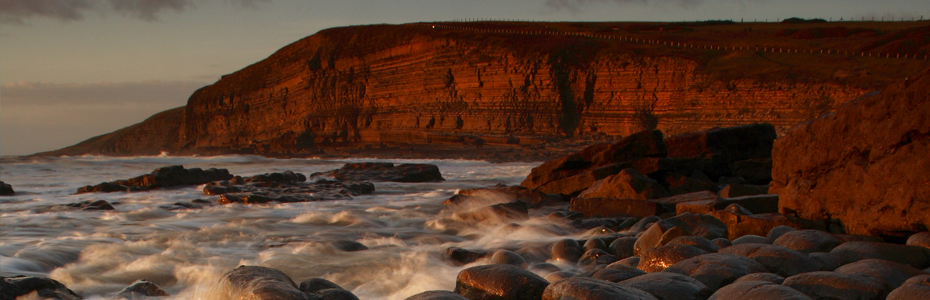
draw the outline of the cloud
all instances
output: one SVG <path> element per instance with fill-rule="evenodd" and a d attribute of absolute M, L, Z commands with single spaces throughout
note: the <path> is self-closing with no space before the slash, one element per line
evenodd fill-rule
<path fill-rule="evenodd" d="M 687 9 L 692 9 L 703 4 L 706 0 L 546 0 L 546 5 L 551 8 L 558 10 L 567 9 L 571 11 L 576 12 L 583 6 L 600 3 L 615 3 L 618 5 L 626 5 L 635 4 L 642 5 L 655 4 L 659 5 L 666 4 L 675 4 Z"/>
<path fill-rule="evenodd" d="M 183 12 L 186 7 L 192 4 L 187 0 L 109 0 L 113 10 L 119 13 L 132 16 L 145 21 L 154 21 L 158 20 L 156 15 L 163 10 L 173 10 L 177 12 Z"/>
<path fill-rule="evenodd" d="M 43 17 L 61 20 L 62 21 L 72 21 L 83 20 L 83 11 L 91 9 L 91 3 L 87 0 L 0 0 L 0 23 L 4 24 L 19 25 L 25 25 L 24 19 L 34 17 Z"/>
<path fill-rule="evenodd" d="M 0 0 L 0 23 L 10 25 L 27 25 L 26 20 L 37 17 L 55 19 L 66 22 L 83 20 L 86 12 L 94 10 L 104 14 L 112 12 L 149 22 L 157 21 L 160 14 L 166 11 L 183 12 L 188 9 L 195 6 L 193 0 L 109 0 L 105 2 L 97 0 Z M 244 9 L 257 9 L 262 4 L 271 2 L 271 0 L 221 0 L 224 4 Z"/>
<path fill-rule="evenodd" d="M 6 83 L 2 85 L 4 107 L 29 105 L 38 106 L 69 105 L 91 105 L 154 104 L 167 103 L 173 106 L 179 106 L 184 105 L 189 97 L 195 90 L 208 84 L 207 82 L 193 81 L 148 81 L 146 82 L 98 83 L 86 84 L 67 84 L 32 82 L 26 82 Z"/>

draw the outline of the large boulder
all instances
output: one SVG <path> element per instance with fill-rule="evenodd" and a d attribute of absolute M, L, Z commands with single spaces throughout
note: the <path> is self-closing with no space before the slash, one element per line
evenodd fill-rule
<path fill-rule="evenodd" d="M 584 198 L 594 198 L 599 197 L 644 200 L 662 198 L 668 196 L 668 192 L 656 181 L 643 175 L 634 169 L 628 168 L 615 175 L 609 176 L 601 180 L 596 182 L 587 189 L 581 192 L 577 197 Z"/>
<path fill-rule="evenodd" d="M 897 84 L 880 93 L 871 93 L 847 103 L 832 113 L 798 125 L 776 141 L 773 150 L 773 180 L 770 191 L 780 195 L 780 212 L 787 214 L 795 214 L 804 219 L 839 219 L 849 234 L 902 236 L 930 229 L 930 208 L 927 201 L 930 187 L 930 141 L 930 68 L 909 80 L 910 84 Z"/>
<path fill-rule="evenodd" d="M 621 163 L 619 164 L 611 164 L 594 168 L 577 175 L 549 182 L 537 188 L 539 192 L 567 195 L 576 195 L 585 190 L 596 182 L 609 176 L 617 174 L 624 169 L 628 168 L 632 165 L 628 163 Z"/>
<path fill-rule="evenodd" d="M 730 163 L 751 159 L 764 159 L 771 158 L 773 142 L 777 136 L 774 126 L 767 124 L 753 124 L 726 128 L 715 128 L 705 131 L 690 133 L 666 138 L 665 142 L 668 148 L 668 158 L 704 158 L 713 160 L 715 177 L 729 173 Z"/>
<path fill-rule="evenodd" d="M 611 144 L 605 143 L 589 146 L 576 153 L 571 154 L 555 159 L 546 162 L 532 169 L 531 172 L 521 184 L 521 186 L 533 189 L 538 188 L 548 183 L 580 174 L 585 172 L 591 170 L 593 165 L 591 161 L 595 155 L 611 146 Z"/>
<path fill-rule="evenodd" d="M 784 233 L 774 240 L 773 244 L 789 248 L 803 253 L 822 252 L 828 252 L 843 243 L 841 239 L 830 233 L 818 230 L 793 230 Z"/>
<path fill-rule="evenodd" d="M 725 224 L 719 220 L 711 216 L 705 215 L 682 214 L 671 218 L 660 220 L 648 228 L 636 241 L 634 247 L 634 255 L 640 255 L 649 249 L 661 246 L 679 236 L 690 235 L 703 237 L 710 240 L 726 236 L 727 229 Z"/>
<path fill-rule="evenodd" d="M 14 277 L 0 277 L 0 299 L 29 299 L 47 299 L 78 300 L 83 298 L 74 292 L 58 281 L 44 277 L 35 277 L 18 276 Z M 36 297 L 29 297 L 30 294 L 34 294 Z M 27 297 L 18 298 L 25 295 Z"/>
<path fill-rule="evenodd" d="M 494 264 L 473 267 L 460 271 L 456 279 L 455 293 L 471 300 L 500 300 L 504 299 L 515 300 L 536 300 L 540 299 L 549 282 L 537 275 L 529 271 L 512 265 Z"/>
<path fill-rule="evenodd" d="M 707 251 L 693 246 L 681 244 L 666 244 L 668 245 L 650 249 L 640 255 L 640 261 L 637 268 L 650 273 L 664 271 L 667 267 L 683 260 L 708 253 Z"/>
<path fill-rule="evenodd" d="M 269 300 L 273 299 L 278 300 L 316 300 L 321 298 L 317 295 L 303 292 L 298 287 L 286 274 L 278 270 L 270 268 L 258 266 L 240 266 L 235 269 L 227 273 L 223 276 L 212 290 L 213 296 L 219 299 L 242 299 Z"/>
<path fill-rule="evenodd" d="M 751 273 L 763 273 L 768 271 L 765 267 L 756 261 L 743 256 L 723 253 L 711 253 L 690 258 L 679 262 L 667 268 L 664 272 L 671 272 L 689 276 L 703 283 L 712 290 L 716 290 L 723 286 L 733 282 L 737 279 Z"/>
<path fill-rule="evenodd" d="M 586 300 L 611 300 L 615 299 L 636 300 L 658 300 L 656 297 L 642 290 L 602 280 L 584 277 L 570 277 L 553 283 L 546 287 L 541 300 L 563 300 L 567 299 Z"/>
<path fill-rule="evenodd" d="M 879 259 L 866 259 L 839 267 L 834 272 L 848 274 L 867 274 L 877 278 L 885 282 L 889 289 L 894 289 L 900 287 L 904 282 L 910 278 L 921 275 L 926 275 L 927 273 L 907 265 Z"/>
<path fill-rule="evenodd" d="M 930 260 L 927 249 L 922 247 L 917 246 L 901 245 L 877 242 L 856 241 L 852 241 L 841 244 L 829 252 L 836 256 L 843 265 L 866 259 L 882 259 L 899 263 L 907 264 L 919 269 L 927 268 L 930 264 Z"/>
<path fill-rule="evenodd" d="M 430 164 L 402 164 L 396 165 L 392 163 L 365 162 L 363 163 L 348 163 L 339 169 L 326 172 L 311 173 L 310 178 L 331 177 L 341 181 L 380 181 L 403 182 L 436 182 L 444 180 L 437 166 Z"/>
<path fill-rule="evenodd" d="M 805 254 L 791 249 L 779 246 L 766 244 L 740 244 L 721 249 L 718 253 L 726 253 L 744 256 L 753 259 L 761 264 L 773 273 L 785 277 L 791 276 L 802 273 L 820 271 L 822 267 L 818 261 L 811 258 Z"/>

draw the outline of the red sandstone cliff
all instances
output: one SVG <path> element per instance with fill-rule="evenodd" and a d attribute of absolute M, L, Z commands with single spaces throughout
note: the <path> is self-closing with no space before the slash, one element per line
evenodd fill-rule
<path fill-rule="evenodd" d="M 144 122 L 46 155 L 79 154 L 134 155 L 155 154 L 162 151 L 177 153 L 306 153 L 335 142 L 344 145 L 387 142 L 418 143 L 456 143 L 466 135 L 481 136 L 489 142 L 534 143 L 530 137 L 559 137 L 591 134 L 626 135 L 651 126 L 671 135 L 714 127 L 768 121 L 780 130 L 834 108 L 875 88 L 862 82 L 891 82 L 925 66 L 927 61 L 813 54 L 777 53 L 749 50 L 769 42 L 780 46 L 845 45 L 851 42 L 831 37 L 829 41 L 793 38 L 781 29 L 757 28 L 757 35 L 726 28 L 684 27 L 611 27 L 603 24 L 521 23 L 463 23 L 433 27 L 425 24 L 356 26 L 324 30 L 285 47 L 268 57 L 193 93 L 185 107 L 160 113 Z M 547 32 L 576 32 L 618 37 L 658 38 L 667 44 L 645 44 L 605 38 L 547 34 L 526 34 L 535 30 Z M 876 36 L 883 43 L 855 48 L 864 51 L 905 51 L 900 41 Z M 676 42 L 695 42 L 706 47 L 702 49 L 667 46 Z M 458 25 L 480 30 L 511 30 L 499 33 L 451 28 Z M 915 49 L 927 53 L 926 40 Z M 730 50 L 706 49 L 715 46 Z"/>

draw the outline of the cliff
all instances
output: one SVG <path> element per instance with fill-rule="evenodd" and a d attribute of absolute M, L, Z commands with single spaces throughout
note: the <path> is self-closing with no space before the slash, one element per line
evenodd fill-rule
<path fill-rule="evenodd" d="M 483 139 L 486 143 L 536 145 L 550 138 L 581 137 L 596 135 L 624 136 L 648 128 L 657 128 L 670 135 L 716 127 L 767 121 L 780 130 L 830 110 L 849 100 L 920 70 L 928 61 L 914 58 L 930 49 L 928 22 L 878 23 L 867 29 L 823 32 L 812 24 L 616 23 L 523 23 L 483 22 L 357 26 L 327 29 L 289 45 L 266 58 L 193 93 L 185 107 L 162 112 L 141 123 L 45 155 L 69 154 L 144 155 L 166 151 L 176 154 L 254 153 L 261 154 L 307 154 L 331 147 L 358 147 L 389 144 L 459 144 Z M 908 53 L 911 59 L 894 58 L 902 53 Z"/>

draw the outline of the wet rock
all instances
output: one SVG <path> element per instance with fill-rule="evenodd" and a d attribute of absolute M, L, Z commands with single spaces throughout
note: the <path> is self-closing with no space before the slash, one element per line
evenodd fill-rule
<path fill-rule="evenodd" d="M 459 266 L 471 263 L 479 259 L 483 258 L 489 254 L 489 252 L 484 250 L 474 250 L 466 249 L 455 247 L 450 247 L 445 250 L 444 255 L 445 260 L 455 265 Z"/>
<path fill-rule="evenodd" d="M 597 238 L 592 238 L 584 242 L 583 249 L 586 252 L 593 249 L 600 249 L 604 251 L 605 251 L 609 250 L 606 244 L 603 239 Z"/>
<path fill-rule="evenodd" d="M 782 226 L 777 226 L 772 228 L 769 232 L 766 237 L 771 241 L 774 243 L 779 237 L 788 232 L 791 231 L 797 230 L 798 229 L 792 227 L 781 225 Z M 784 246 L 786 245 L 782 245 L 780 246 Z M 797 250 L 799 249 L 794 249 Z"/>
<path fill-rule="evenodd" d="M 359 298 L 349 291 L 345 290 L 341 288 L 333 288 L 327 289 L 320 290 L 314 293 L 324 300 L 359 300 Z"/>
<path fill-rule="evenodd" d="M 339 169 L 325 172 L 313 173 L 308 177 L 312 179 L 319 178 L 331 177 L 341 181 L 380 181 L 403 182 L 436 182 L 444 180 L 437 166 L 430 164 L 401 164 L 397 165 L 389 163 L 365 162 L 363 163 L 348 163 Z"/>
<path fill-rule="evenodd" d="M 807 272 L 819 271 L 822 267 L 817 261 L 804 254 L 784 247 L 766 244 L 741 244 L 721 249 L 718 253 L 726 253 L 744 256 L 752 259 L 760 263 L 771 272 L 779 275 L 785 277 Z"/>
<path fill-rule="evenodd" d="M 886 299 L 889 300 L 909 300 L 930 299 L 930 275 L 922 275 L 918 276 L 915 276 L 907 280 L 899 287 L 889 293 Z"/>
<path fill-rule="evenodd" d="M 1 181 L 0 182 L 0 196 L 10 196 L 15 195 L 15 192 L 10 184 L 5 183 Z"/>
<path fill-rule="evenodd" d="M 746 281 L 738 280 L 738 281 L 723 287 L 716 291 L 708 300 L 743 300 L 747 299 L 760 300 L 812 300 L 812 298 L 799 291 L 787 286 L 767 281 Z"/>
<path fill-rule="evenodd" d="M 727 231 L 726 225 L 719 220 L 711 216 L 703 215 L 682 214 L 674 217 L 658 221 L 643 233 L 635 243 L 634 253 L 638 255 L 649 249 L 661 246 L 662 240 L 668 241 L 674 238 L 663 237 L 667 231 L 674 227 L 678 227 L 686 231 L 687 235 L 700 236 L 709 239 L 724 237 Z"/>
<path fill-rule="evenodd" d="M 525 202 L 513 201 L 515 202 L 501 203 L 492 205 L 465 212 L 456 212 L 452 217 L 458 220 L 480 222 L 509 222 L 513 220 L 524 220 L 528 218 L 528 209 Z"/>
<path fill-rule="evenodd" d="M 838 257 L 843 265 L 854 262 L 870 258 L 881 259 L 910 265 L 916 268 L 921 269 L 927 268 L 929 264 L 927 249 L 922 247 L 873 242 L 853 241 L 844 243 L 834 248 L 830 253 Z"/>
<path fill-rule="evenodd" d="M 196 199 L 189 202 L 180 201 L 174 203 L 170 205 L 163 205 L 159 206 L 160 208 L 173 211 L 176 210 L 195 209 L 199 209 L 208 206 L 212 206 L 214 203 L 207 200 L 201 199 Z"/>
<path fill-rule="evenodd" d="M 729 205 L 724 209 L 722 210 L 726 211 L 739 215 L 749 215 L 753 214 L 752 212 L 735 203 Z"/>
<path fill-rule="evenodd" d="M 783 137 L 777 140 L 773 149 L 772 191 L 781 195 L 780 212 L 788 214 L 795 213 L 801 218 L 814 220 L 832 218 L 840 220 L 850 234 L 905 237 L 912 232 L 926 231 L 930 224 L 930 206 L 926 205 L 926 195 L 930 194 L 930 155 L 930 121 L 930 106 L 926 105 L 930 99 L 930 71 L 926 70 L 910 78 L 908 85 L 896 84 L 879 93 L 870 93 L 844 104 L 832 113 L 795 126 Z"/>
<path fill-rule="evenodd" d="M 718 251 L 721 247 L 715 244 L 709 240 L 705 238 L 696 236 L 681 236 L 673 239 L 665 245 L 680 244 L 687 245 L 699 248 L 709 253 L 713 253 Z"/>
<path fill-rule="evenodd" d="M 731 243 L 732 245 L 743 244 L 756 243 L 767 244 L 771 244 L 771 242 L 768 238 L 760 236 L 754 235 L 747 235 L 734 239 Z"/>
<path fill-rule="evenodd" d="M 585 277 L 571 277 L 553 283 L 546 287 L 541 300 L 555 300 L 566 299 L 589 300 L 605 300 L 618 299 L 641 300 L 656 300 L 657 298 L 646 292 L 638 289 L 609 282 Z"/>
<path fill-rule="evenodd" d="M 134 282 L 116 294 L 111 300 L 129 300 L 144 299 L 147 297 L 165 297 L 170 295 L 154 283 L 142 279 Z"/>
<path fill-rule="evenodd" d="M 725 128 L 714 128 L 706 131 L 696 132 L 670 137 L 665 140 L 668 150 L 668 157 L 675 158 L 704 158 L 713 160 L 715 177 L 728 173 L 730 164 L 750 159 L 768 159 L 772 157 L 772 146 L 777 135 L 774 126 L 767 124 L 752 124 Z"/>
<path fill-rule="evenodd" d="M 639 265 L 641 259 L 639 257 L 635 256 L 631 256 L 620 260 L 608 266 L 609 267 L 612 265 L 620 265 L 635 268 Z"/>
<path fill-rule="evenodd" d="M 652 224 L 661 220 L 658 216 L 652 216 L 646 217 L 641 219 L 628 229 L 628 232 L 635 235 L 643 232 L 647 230 Z"/>
<path fill-rule="evenodd" d="M 20 299 L 20 296 L 35 295 L 35 298 L 44 299 L 78 300 L 82 298 L 64 285 L 56 280 L 44 277 L 38 277 L 17 276 L 13 277 L 0 277 L 0 299 Z"/>
<path fill-rule="evenodd" d="M 434 291 L 428 291 L 417 294 L 409 297 L 404 300 L 467 300 L 467 298 L 453 292 L 436 290 Z"/>
<path fill-rule="evenodd" d="M 820 271 L 800 274 L 786 278 L 783 285 L 797 290 L 814 299 L 882 299 L 889 291 L 881 280 L 870 275 L 864 274 L 848 274 L 833 272 Z"/>
<path fill-rule="evenodd" d="M 495 264 L 504 264 L 513 265 L 518 267 L 525 268 L 527 264 L 526 260 L 521 256 L 513 251 L 505 250 L 498 250 L 493 253 L 491 257 L 491 262 Z"/>
<path fill-rule="evenodd" d="M 646 217 L 656 215 L 658 204 L 654 202 L 648 201 L 629 199 L 607 198 L 580 198 L 576 197 L 571 199 L 570 206 L 570 210 L 581 212 L 588 216 L 614 217 L 618 216 L 633 217 Z"/>
<path fill-rule="evenodd" d="M 337 240 L 329 243 L 330 245 L 339 250 L 344 251 L 350 252 L 368 250 L 369 248 L 363 244 L 355 241 L 345 240 Z"/>
<path fill-rule="evenodd" d="M 841 261 L 837 256 L 830 253 L 824 252 L 814 252 L 807 255 L 821 264 L 821 271 L 832 271 L 841 266 Z"/>
<path fill-rule="evenodd" d="M 95 186 L 89 186 L 82 187 L 77 190 L 77 194 L 95 192 L 144 191 L 153 189 L 187 185 L 196 185 L 203 184 L 214 181 L 227 180 L 232 178 L 227 169 L 213 169 L 203 170 L 199 168 L 186 169 L 180 165 L 159 168 L 148 174 L 128 179 L 102 183 Z"/>
<path fill-rule="evenodd" d="M 706 285 L 699 281 L 687 276 L 675 273 L 663 272 L 658 272 L 635 277 L 618 283 L 620 285 L 627 286 L 642 290 L 652 295 L 661 300 L 699 300 L 706 299 L 713 291 L 709 289 Z"/>
<path fill-rule="evenodd" d="M 626 237 L 621 237 L 616 239 L 608 246 L 608 250 L 607 252 L 614 255 L 620 259 L 623 259 L 634 255 L 634 246 L 637 238 L 628 236 Z"/>
<path fill-rule="evenodd" d="M 743 276 L 753 273 L 769 272 L 763 265 L 752 259 L 738 255 L 722 253 L 710 253 L 683 260 L 667 268 L 664 272 L 671 272 L 689 276 L 703 283 L 712 290 L 716 290 L 723 286 L 728 284 Z"/>
<path fill-rule="evenodd" d="M 637 268 L 650 273 L 663 271 L 668 267 L 683 260 L 708 253 L 709 252 L 693 246 L 681 244 L 669 244 L 667 245 L 650 249 L 640 255 L 640 261 Z"/>
<path fill-rule="evenodd" d="M 491 201 L 496 203 L 517 201 L 526 203 L 529 208 L 537 208 L 545 206 L 557 204 L 561 202 L 561 197 L 548 194 L 520 186 L 510 186 L 506 187 L 485 188 L 461 190 L 455 195 L 442 203 L 445 205 L 453 205 L 455 206 L 464 204 L 468 202 L 486 202 Z"/>
<path fill-rule="evenodd" d="M 578 263 L 579 266 L 588 266 L 605 265 L 610 264 L 618 260 L 618 257 L 610 254 L 603 250 L 599 249 L 593 249 L 586 252 L 579 258 Z"/>
<path fill-rule="evenodd" d="M 777 212 L 778 196 L 774 195 L 765 194 L 763 195 L 747 196 L 732 198 L 720 198 L 706 199 L 680 203 L 676 207 L 676 213 L 681 214 L 687 212 L 694 214 L 708 214 L 714 211 L 721 210 L 726 210 L 729 205 L 737 204 L 746 210 L 756 214 L 769 213 Z"/>
<path fill-rule="evenodd" d="M 230 204 L 234 203 L 245 204 L 262 204 L 274 202 L 281 203 L 304 202 L 327 200 L 338 200 L 351 199 L 355 196 L 373 193 L 375 189 L 373 184 L 369 182 L 343 182 L 320 180 L 310 183 L 298 181 L 281 180 L 277 181 L 267 181 L 246 179 L 241 185 L 233 186 L 241 192 L 221 194 L 217 204 Z M 222 186 L 226 184 L 238 184 L 234 182 L 228 181 L 226 182 L 214 182 L 203 188 L 207 190 L 209 186 Z"/>
<path fill-rule="evenodd" d="M 914 234 L 909 237 L 906 242 L 906 245 L 918 246 L 930 249 L 930 232 L 926 231 Z"/>
<path fill-rule="evenodd" d="M 540 299 L 549 282 L 532 272 L 510 265 L 494 264 L 468 268 L 459 272 L 456 281 L 455 293 L 472 300 L 483 299 L 502 299 L 525 300 Z"/>
<path fill-rule="evenodd" d="M 641 174 L 634 169 L 628 168 L 615 175 L 610 176 L 595 183 L 578 195 L 579 198 L 606 198 L 629 199 L 640 200 L 662 198 L 667 196 L 667 191 L 656 181 Z"/>
<path fill-rule="evenodd" d="M 717 193 L 723 198 L 734 198 L 748 196 L 752 196 L 763 195 L 768 194 L 768 185 L 759 185 L 737 184 L 728 184 Z M 777 203 L 776 205 L 776 209 L 770 212 L 777 212 Z"/>
<path fill-rule="evenodd" d="M 848 274 L 868 274 L 883 281 L 890 287 L 889 290 L 894 289 L 900 286 L 907 280 L 912 277 L 926 274 L 926 272 L 919 270 L 907 265 L 879 259 L 867 259 L 844 265 L 836 269 L 834 272 Z"/>
<path fill-rule="evenodd" d="M 298 289 L 306 293 L 316 293 L 319 291 L 329 289 L 342 289 L 342 287 L 337 284 L 325 279 L 321 278 L 311 278 L 301 282 Z"/>
<path fill-rule="evenodd" d="M 613 282 L 618 282 L 642 275 L 647 274 L 645 271 L 636 268 L 623 265 L 611 264 L 611 265 L 594 273 L 591 277 L 596 279 L 608 281 Z"/>
<path fill-rule="evenodd" d="M 320 297 L 313 294 L 306 293 L 300 290 L 296 284 L 285 274 L 278 270 L 270 268 L 257 266 L 240 266 L 235 269 L 225 274 L 217 284 L 220 287 L 212 289 L 220 294 L 214 295 L 220 299 L 238 299 L 242 298 L 257 299 L 298 299 L 303 300 L 320 299 Z"/>
<path fill-rule="evenodd" d="M 559 272 L 554 272 L 550 273 L 545 276 L 544 275 L 544 279 L 550 282 L 554 282 L 567 278 L 578 276 L 579 275 L 575 273 L 570 271 L 557 271 Z"/>
<path fill-rule="evenodd" d="M 43 206 L 32 209 L 32 212 L 37 213 L 44 213 L 66 211 L 73 211 L 77 210 L 84 211 L 110 211 L 115 210 L 115 207 L 110 203 L 104 200 L 86 200 L 80 202 L 74 203 L 54 205 Z"/>
<path fill-rule="evenodd" d="M 591 161 L 595 155 L 611 146 L 611 144 L 605 143 L 590 146 L 578 152 L 555 159 L 546 162 L 537 167 L 533 168 L 527 177 L 520 185 L 532 189 L 538 188 L 550 182 L 580 174 L 590 170 L 595 167 Z M 549 193 L 558 193 L 553 191 L 545 191 Z"/>
<path fill-rule="evenodd" d="M 764 214 L 742 215 L 736 214 L 726 211 L 714 211 L 709 214 L 724 223 L 728 230 L 728 239 L 733 240 L 746 235 L 752 235 L 765 236 L 773 228 L 779 226 L 785 226 L 801 228 L 805 226 L 801 221 L 789 216 L 778 214 Z"/>
<path fill-rule="evenodd" d="M 576 240 L 572 239 L 564 239 L 557 242 L 551 247 L 550 256 L 553 260 L 558 261 L 565 261 L 574 263 L 578 261 L 583 254 L 582 249 L 579 245 Z"/>
<path fill-rule="evenodd" d="M 725 238 L 716 238 L 718 239 L 713 239 L 712 242 L 713 243 L 720 248 L 724 248 L 727 247 L 732 246 L 732 242 Z"/>
<path fill-rule="evenodd" d="M 780 235 L 773 243 L 773 244 L 789 248 L 803 253 L 822 252 L 828 252 L 844 242 L 832 234 L 823 231 L 815 230 L 791 230 Z"/>
<path fill-rule="evenodd" d="M 773 273 L 752 273 L 739 278 L 734 282 L 753 281 L 761 281 L 770 282 L 776 284 L 780 284 L 784 281 L 784 277 L 778 275 Z"/>

